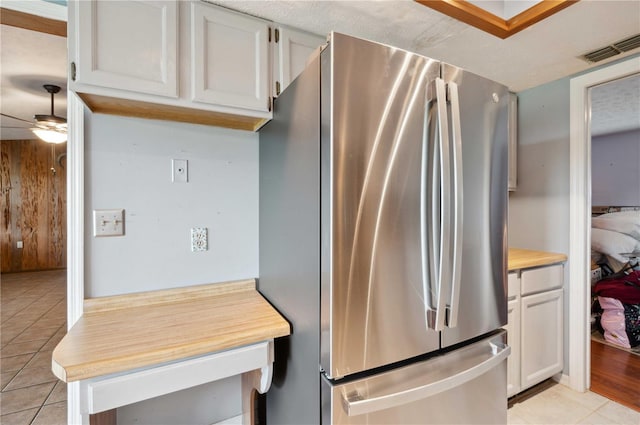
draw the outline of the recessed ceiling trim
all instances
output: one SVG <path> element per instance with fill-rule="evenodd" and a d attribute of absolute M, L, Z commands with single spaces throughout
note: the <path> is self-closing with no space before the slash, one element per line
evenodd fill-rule
<path fill-rule="evenodd" d="M 67 22 L 56 20 L 5 8 L 0 8 L 0 23 L 6 25 L 44 33 L 63 37 L 67 37 Z"/>
<path fill-rule="evenodd" d="M 416 2 L 433 9 L 453 18 L 461 21 L 500 38 L 505 39 L 542 20 L 577 2 L 578 0 L 545 0 L 515 16 L 509 20 L 505 20 L 473 4 L 463 0 L 415 0 Z"/>

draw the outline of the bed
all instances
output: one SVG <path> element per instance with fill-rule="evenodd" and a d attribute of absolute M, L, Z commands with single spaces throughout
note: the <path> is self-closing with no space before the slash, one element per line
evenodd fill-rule
<path fill-rule="evenodd" d="M 592 293 L 594 301 L 592 311 L 596 328 L 603 334 L 605 340 L 612 344 L 626 348 L 640 347 L 640 207 L 599 207 L 594 209 L 592 216 L 591 243 L 592 262 L 602 269 L 602 279 L 592 283 Z"/>
<path fill-rule="evenodd" d="M 601 214 L 593 213 L 592 218 L 591 245 L 592 262 L 602 266 L 604 275 L 618 272 L 638 261 L 634 255 L 640 255 L 640 207 L 608 207 L 606 211 L 613 211 Z M 602 207 L 596 207 L 593 211 L 602 211 Z"/>

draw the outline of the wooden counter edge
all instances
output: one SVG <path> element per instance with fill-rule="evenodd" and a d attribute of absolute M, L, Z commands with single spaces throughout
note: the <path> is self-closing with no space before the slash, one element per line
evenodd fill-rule
<path fill-rule="evenodd" d="M 291 331 L 289 323 L 282 318 L 281 323 L 270 328 L 271 332 L 259 338 L 246 339 L 238 344 L 230 345 L 220 345 L 214 342 L 202 342 L 185 350 L 177 347 L 171 347 L 142 354 L 116 359 L 107 359 L 64 367 L 55 360 L 56 352 L 52 353 L 52 371 L 57 378 L 67 383 L 82 380 L 101 377 L 116 373 L 125 373 L 136 369 L 151 368 L 186 359 L 231 350 L 264 341 L 290 335 Z"/>
<path fill-rule="evenodd" d="M 197 342 L 188 347 L 168 347 L 119 360 L 109 359 L 104 361 L 90 362 L 64 366 L 59 361 L 59 354 L 58 349 L 69 334 L 56 346 L 52 354 L 51 370 L 56 377 L 65 382 L 70 382 L 87 379 L 144 367 L 153 367 L 168 362 L 177 361 L 191 357 L 205 355 L 213 352 L 230 350 L 262 341 L 290 335 L 291 331 L 291 325 L 255 288 L 255 279 L 192 286 L 188 287 L 90 299 L 85 300 L 89 308 L 85 310 L 85 314 L 102 314 L 123 309 L 182 302 L 198 299 L 215 297 L 235 293 L 248 292 L 257 294 L 262 300 L 266 307 L 270 309 L 275 317 L 274 322 L 268 329 L 264 329 L 260 334 L 247 338 L 242 338 L 234 344 L 219 343 L 214 338 Z M 79 321 L 83 320 L 82 316 Z"/>
<path fill-rule="evenodd" d="M 562 263 L 567 261 L 567 256 L 564 254 L 551 252 L 532 250 L 517 248 L 509 248 L 508 263 L 508 271 L 512 271 L 535 267 L 545 266 Z"/>

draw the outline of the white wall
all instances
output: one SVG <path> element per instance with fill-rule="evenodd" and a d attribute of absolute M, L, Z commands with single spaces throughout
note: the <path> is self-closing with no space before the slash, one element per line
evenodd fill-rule
<path fill-rule="evenodd" d="M 87 226 L 86 245 L 86 297 L 95 297 L 254 277 L 258 277 L 258 133 L 229 130 L 214 127 L 91 114 L 87 117 L 85 220 Z M 94 238 L 91 231 L 93 209 L 125 208 L 125 236 Z M 209 250 L 204 252 L 190 252 L 190 231 L 191 227 L 207 227 L 209 231 Z M 188 159 L 189 183 L 171 183 L 171 158 Z"/>
<path fill-rule="evenodd" d="M 592 137 L 592 205 L 633 206 L 640 206 L 640 130 L 636 130 Z"/>
<path fill-rule="evenodd" d="M 119 117 L 87 113 L 85 117 L 85 229 L 85 297 L 95 297 L 254 277 L 258 277 L 258 134 L 197 125 Z M 240 377 L 234 377 L 217 383 L 209 384 L 121 408 L 118 412 L 118 424 L 173 424 L 178 417 L 181 424 L 211 423 L 241 414 Z M 125 235 L 120 237 L 93 238 L 92 233 L 92 209 L 125 208 Z M 190 252 L 190 227 L 207 227 L 209 231 L 209 250 L 205 252 Z M 185 184 L 171 183 L 171 158 L 189 160 L 189 182 Z"/>
<path fill-rule="evenodd" d="M 509 246 L 515 247 L 559 252 L 568 254 L 569 216 L 569 79 L 564 79 L 518 93 L 518 189 L 510 194 L 509 205 Z"/>

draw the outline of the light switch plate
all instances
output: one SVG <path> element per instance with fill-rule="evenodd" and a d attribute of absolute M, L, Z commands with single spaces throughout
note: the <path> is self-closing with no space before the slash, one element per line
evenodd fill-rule
<path fill-rule="evenodd" d="M 208 251 L 208 232 L 206 227 L 196 227 L 191 229 L 191 251 L 195 252 Z"/>
<path fill-rule="evenodd" d="M 112 236 L 120 236 L 124 235 L 124 209 L 106 209 L 104 210 L 94 210 L 93 213 L 94 237 Z"/>
<path fill-rule="evenodd" d="M 172 182 L 177 183 L 188 183 L 188 161 L 184 159 L 172 159 Z"/>

